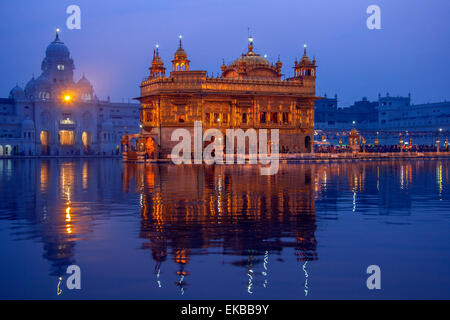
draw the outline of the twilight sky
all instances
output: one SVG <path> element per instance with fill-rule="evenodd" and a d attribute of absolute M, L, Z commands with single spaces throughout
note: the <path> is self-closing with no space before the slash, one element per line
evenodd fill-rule
<path fill-rule="evenodd" d="M 450 21 L 449 17 L 450 1 L 445 0 L 253 0 L 41 0 L 0 0 L 1 75 L 0 80 L 0 97 L 7 97 L 10 89 L 17 83 L 23 87 L 33 74 L 38 76 L 47 45 L 54 40 L 55 28 L 61 27 L 61 38 L 69 48 L 76 67 L 76 81 L 84 71 L 99 97 L 103 99 L 110 95 L 115 102 L 139 96 L 139 83 L 148 72 L 154 46 L 159 43 L 161 56 L 169 72 L 172 58 L 178 44 L 178 35 L 183 34 L 183 45 L 191 62 L 191 70 L 199 69 L 219 73 L 223 58 L 228 65 L 242 53 L 246 52 L 248 26 L 255 41 L 255 52 L 266 55 L 271 62 L 275 62 L 279 53 L 283 64 L 283 73 L 292 76 L 295 57 L 301 57 L 304 43 L 308 43 L 308 56 L 315 55 L 318 63 L 317 95 L 338 93 L 339 106 L 347 106 L 364 96 L 374 101 L 378 94 L 405 95 L 411 92 L 414 103 L 450 100 Z M 369 30 L 366 26 L 366 8 L 373 3 L 381 7 L 381 30 Z M 66 9 L 71 3 L 81 7 L 81 30 L 69 30 L 66 26 Z"/>

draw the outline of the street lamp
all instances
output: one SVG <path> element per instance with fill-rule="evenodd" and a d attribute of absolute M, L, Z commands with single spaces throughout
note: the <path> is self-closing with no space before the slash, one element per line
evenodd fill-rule
<path fill-rule="evenodd" d="M 440 136 L 441 131 L 442 133 L 442 128 L 439 128 L 439 132 L 436 140 L 437 151 L 439 154 Z"/>
<path fill-rule="evenodd" d="M 404 142 L 402 134 L 400 132 L 400 142 L 399 140 L 401 152 L 403 152 L 403 148 Z"/>
<path fill-rule="evenodd" d="M 64 95 L 63 93 L 62 100 L 64 103 L 68 103 L 72 102 L 73 98 L 73 96 L 69 93 L 65 93 Z"/>

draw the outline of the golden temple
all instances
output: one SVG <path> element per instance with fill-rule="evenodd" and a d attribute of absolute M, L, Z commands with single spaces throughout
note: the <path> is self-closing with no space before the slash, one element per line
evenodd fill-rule
<path fill-rule="evenodd" d="M 271 64 L 267 59 L 254 51 L 254 42 L 251 36 L 248 40 L 248 50 L 228 66 L 223 62 L 221 77 L 209 77 L 205 70 L 190 70 L 190 61 L 182 45 L 182 39 L 180 35 L 179 44 L 172 61 L 172 72 L 167 77 L 165 66 L 159 54 L 159 46 L 154 51 L 149 77 L 140 84 L 141 93 L 138 99 L 141 104 L 140 118 L 141 132 L 137 135 L 125 135 L 122 142 L 125 160 L 132 160 L 142 157 L 153 159 L 167 158 L 178 141 L 171 141 L 171 133 L 178 128 L 184 128 L 194 133 L 194 122 L 201 121 L 203 130 L 213 128 L 218 129 L 224 134 L 227 129 L 279 129 L 279 153 L 312 153 L 314 121 L 314 103 L 317 98 L 315 94 L 316 68 L 316 60 L 307 57 L 305 44 L 303 57 L 294 63 L 294 77 L 285 77 L 282 73 L 282 63 L 279 58 L 275 64 Z M 134 138 L 136 143 L 132 144 Z"/>

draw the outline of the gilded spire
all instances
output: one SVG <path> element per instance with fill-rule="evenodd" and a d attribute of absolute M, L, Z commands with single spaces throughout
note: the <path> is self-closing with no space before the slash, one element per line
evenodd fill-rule
<path fill-rule="evenodd" d="M 253 37 L 251 36 L 249 36 L 248 41 L 248 53 L 253 52 L 253 47 L 254 49 L 253 42 Z"/>
<path fill-rule="evenodd" d="M 165 71 L 164 64 L 162 60 L 159 55 L 159 46 L 157 43 L 153 52 L 153 57 L 152 64 L 150 68 L 150 74 L 152 78 L 157 78 L 164 77 L 165 75 Z"/>
<path fill-rule="evenodd" d="M 225 71 L 227 67 L 225 63 L 225 61 L 223 58 L 223 63 L 221 67 L 222 72 L 224 72 Z"/>
<path fill-rule="evenodd" d="M 189 62 L 190 62 L 187 58 L 187 54 L 182 47 L 182 35 L 180 35 L 179 38 L 179 47 L 175 53 L 174 58 L 172 61 L 173 65 L 173 70 L 176 71 L 188 71 L 189 69 Z"/>

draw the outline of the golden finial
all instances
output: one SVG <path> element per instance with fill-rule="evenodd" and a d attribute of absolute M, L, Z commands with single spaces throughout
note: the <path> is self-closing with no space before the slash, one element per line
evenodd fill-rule
<path fill-rule="evenodd" d="M 252 36 L 249 36 L 248 39 L 248 52 L 252 52 L 254 47 L 253 44 L 253 40 L 254 40 Z"/>

